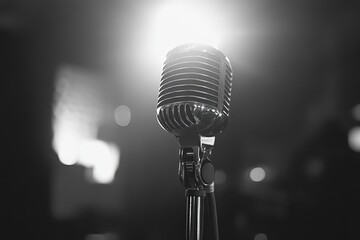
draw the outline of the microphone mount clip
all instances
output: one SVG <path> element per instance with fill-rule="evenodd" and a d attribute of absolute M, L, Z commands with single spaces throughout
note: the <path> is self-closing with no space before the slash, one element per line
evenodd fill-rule
<path fill-rule="evenodd" d="M 200 191 L 198 192 L 205 191 L 205 193 L 214 192 L 214 186 L 215 170 L 213 165 L 210 159 L 213 146 L 207 141 L 200 141 L 200 145 L 188 146 L 180 146 L 180 156 L 178 173 L 180 181 L 187 191 Z M 207 139 L 211 139 L 200 136 L 200 140 Z M 212 143 L 214 142 L 215 137 L 211 137 Z"/>

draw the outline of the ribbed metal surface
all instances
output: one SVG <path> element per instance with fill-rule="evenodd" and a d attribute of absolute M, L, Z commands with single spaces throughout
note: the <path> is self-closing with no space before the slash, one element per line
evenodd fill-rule
<path fill-rule="evenodd" d="M 227 62 L 226 64 L 225 77 L 224 87 L 224 91 L 223 110 L 223 114 L 227 115 L 227 116 L 229 115 L 230 105 L 231 96 L 232 80 L 232 71 L 230 66 Z"/>
<path fill-rule="evenodd" d="M 209 105 L 214 107 L 218 107 L 219 103 L 218 93 L 219 89 L 220 71 L 220 60 L 218 56 L 207 52 L 193 51 L 188 51 L 174 56 L 167 59 L 164 64 L 161 79 L 158 101 L 158 107 L 168 104 L 188 101 L 192 101 Z"/>
<path fill-rule="evenodd" d="M 166 108 L 164 108 L 159 111 L 158 118 L 161 123 L 165 128 L 172 129 L 180 129 L 190 127 L 196 123 L 196 119 L 194 117 L 188 104 L 173 104 Z"/>
<path fill-rule="evenodd" d="M 177 135 L 185 134 L 184 130 L 190 129 L 205 135 L 218 133 L 225 127 L 230 108 L 232 77 L 232 72 L 229 60 L 219 51 L 209 46 L 203 45 L 186 44 L 177 47 L 169 52 L 163 66 L 161 77 L 157 107 L 157 117 L 160 124 L 165 130 L 175 133 Z"/>

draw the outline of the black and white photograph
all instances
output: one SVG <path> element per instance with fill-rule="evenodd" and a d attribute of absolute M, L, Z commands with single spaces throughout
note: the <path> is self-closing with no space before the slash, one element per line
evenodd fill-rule
<path fill-rule="evenodd" d="M 17 0 L 0 0 L 1 164 L 0 239 L 21 240 L 321 240 L 359 240 L 360 213 L 360 1 L 311 0 Z"/>

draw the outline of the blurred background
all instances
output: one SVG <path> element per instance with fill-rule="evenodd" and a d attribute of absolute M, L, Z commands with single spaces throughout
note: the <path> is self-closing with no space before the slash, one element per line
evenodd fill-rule
<path fill-rule="evenodd" d="M 220 239 L 267 240 L 357 239 L 359 226 L 360 106 L 360 6 L 359 1 L 270 0 L 176 1 L 154 0 L 145 1 L 115 0 L 1 0 L 0 5 L 0 23 L 1 135 L 3 144 L 1 148 L 1 197 L 2 237 L 12 239 L 90 240 L 185 239 L 185 204 L 184 189 L 177 179 L 178 144 L 174 136 L 162 130 L 156 119 L 156 104 L 162 64 L 166 53 L 174 45 L 187 41 L 181 27 L 192 31 L 190 35 L 209 40 L 230 58 L 234 74 L 229 124 L 224 132 L 217 136 L 213 158 L 216 169 L 216 191 Z M 191 16 L 192 3 L 198 6 L 194 12 L 206 25 L 196 25 Z M 205 29 L 210 35 L 200 35 Z"/>

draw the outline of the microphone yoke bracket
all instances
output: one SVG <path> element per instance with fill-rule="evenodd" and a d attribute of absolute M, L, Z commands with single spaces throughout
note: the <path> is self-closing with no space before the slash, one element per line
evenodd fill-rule
<path fill-rule="evenodd" d="M 210 148 L 195 146 L 189 147 L 181 147 L 179 155 L 180 155 L 179 166 L 178 173 L 180 181 L 186 190 L 186 195 L 197 196 L 205 196 L 206 193 L 214 192 L 214 188 L 215 170 L 210 158 L 211 153 Z"/>

